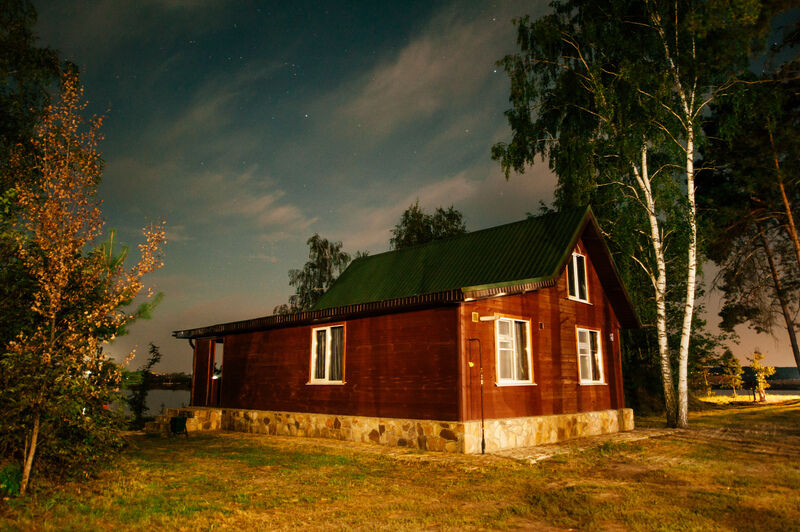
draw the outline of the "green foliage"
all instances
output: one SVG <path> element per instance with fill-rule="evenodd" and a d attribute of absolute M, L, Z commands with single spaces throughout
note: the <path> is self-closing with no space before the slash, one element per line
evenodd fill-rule
<path fill-rule="evenodd" d="M 0 468 L 0 495 L 13 496 L 18 495 L 20 488 L 20 484 L 22 473 L 22 469 L 19 464 L 9 464 Z"/>
<path fill-rule="evenodd" d="M 5 171 L 12 150 L 21 144 L 27 150 L 33 149 L 30 143 L 34 125 L 51 99 L 51 91 L 58 80 L 62 70 L 62 65 L 55 50 L 37 47 L 37 38 L 33 32 L 37 17 L 33 3 L 28 0 L 0 0 L 0 170 L 0 192 L 4 193 L 14 184 L 7 181 L 9 176 Z"/>
<path fill-rule="evenodd" d="M 796 178 L 800 169 L 800 89 L 800 59 L 796 58 L 758 76 L 749 76 L 747 82 L 734 86 L 713 106 L 705 124 L 709 140 L 703 151 L 706 171 L 698 182 L 701 220 L 708 245 L 708 255 L 720 268 L 719 286 L 723 293 L 722 327 L 729 330 L 743 323 L 760 332 L 773 332 L 777 325 L 787 330 L 796 360 L 800 365 L 800 355 L 794 330 L 800 292 L 800 270 L 791 219 L 797 219 L 800 202 L 800 187 Z M 766 64 L 773 64 L 776 57 L 772 51 L 767 56 Z"/>
<path fill-rule="evenodd" d="M 761 401 L 765 401 L 765 390 L 770 386 L 766 379 L 775 373 L 775 368 L 771 366 L 765 366 L 762 362 L 765 356 L 757 350 L 748 359 L 750 362 L 749 368 L 751 369 L 754 382 L 754 392 L 758 394 Z"/>
<path fill-rule="evenodd" d="M 402 213 L 400 222 L 392 230 L 392 236 L 389 243 L 393 249 L 401 249 L 432 241 L 466 233 L 466 229 L 462 213 L 451 206 L 446 209 L 440 207 L 432 214 L 425 213 L 419 205 L 418 200 Z"/>
<path fill-rule="evenodd" d="M 315 233 L 307 242 L 309 249 L 309 259 L 302 269 L 294 269 L 289 271 L 290 285 L 295 287 L 295 294 L 290 296 L 288 304 L 276 306 L 273 311 L 276 314 L 285 314 L 304 311 L 310 309 L 346 268 L 351 259 L 350 255 L 342 250 L 342 242 L 330 242 Z"/>
<path fill-rule="evenodd" d="M 3 389 L 0 400 L 4 414 L 0 420 L 0 439 L 4 457 L 19 458 L 29 441 L 31 403 L 44 386 L 48 387 L 46 394 L 41 394 L 40 410 L 47 413 L 41 417 L 37 450 L 36 470 L 41 474 L 54 478 L 73 477 L 85 477 L 107 462 L 124 443 L 119 432 L 124 422 L 122 414 L 110 406 L 121 399 L 117 391 L 119 384 L 119 367 L 109 360 L 83 361 L 63 358 L 58 366 L 42 367 L 34 353 L 25 356 L 5 357 L 0 362 Z M 36 378 L 29 378 L 31 372 L 35 372 Z"/>
<path fill-rule="evenodd" d="M 112 236 L 107 243 L 97 245 L 103 224 L 96 193 L 103 165 L 98 150 L 100 119 L 94 118 L 88 125 L 82 115 L 86 105 L 76 76 L 67 74 L 63 79 L 61 95 L 35 126 L 30 155 L 23 148 L 14 151 L 9 172 L 16 178 L 16 217 L 11 234 L 20 275 L 30 286 L 30 326 L 17 324 L 13 339 L 4 344 L 0 362 L 0 449 L 4 457 L 24 462 L 20 493 L 24 495 L 32 472 L 52 476 L 86 476 L 108 460 L 123 444 L 119 431 L 123 421 L 121 413 L 110 407 L 117 400 L 121 377 L 119 369 L 104 352 L 103 345 L 125 331 L 125 325 L 142 313 L 126 310 L 143 287 L 142 277 L 160 267 L 164 227 L 145 229 L 146 242 L 139 245 L 140 259 L 133 267 L 125 268 L 125 251 L 115 255 Z M 31 169 L 38 173 L 36 185 L 24 179 Z"/>
<path fill-rule="evenodd" d="M 52 90 L 61 73 L 61 63 L 55 50 L 37 47 L 37 39 L 33 32 L 37 17 L 33 4 L 28 0 L 0 0 L 0 317 L 0 346 L 5 346 L 22 330 L 30 330 L 35 319 L 31 310 L 33 282 L 17 256 L 17 244 L 12 236 L 17 215 L 16 187 L 23 183 L 34 184 L 38 179 L 37 173 L 30 168 L 22 174 L 10 172 L 10 158 L 13 150 L 22 152 L 25 160 L 32 158 L 34 147 L 31 142 L 36 122 L 41 118 L 51 98 Z"/>
<path fill-rule="evenodd" d="M 720 365 L 723 371 L 723 377 L 724 385 L 732 390 L 733 397 L 736 397 L 738 389 L 742 388 L 743 380 L 742 378 L 743 370 L 738 360 L 728 348 L 723 354 L 720 360 Z"/>
<path fill-rule="evenodd" d="M 141 428 L 144 424 L 144 414 L 146 410 L 146 399 L 149 391 L 154 381 L 152 372 L 152 368 L 160 362 L 162 356 L 158 347 L 151 342 L 149 345 L 149 356 L 146 363 L 140 369 L 140 382 L 134 387 L 132 387 L 132 392 L 127 402 L 134 417 L 131 426 L 136 429 Z"/>
<path fill-rule="evenodd" d="M 658 389 L 659 351 L 654 326 L 657 320 L 653 278 L 658 266 L 647 215 L 651 207 L 645 204 L 636 170 L 642 172 L 646 155 L 654 213 L 664 245 L 664 257 L 667 269 L 666 316 L 669 352 L 674 354 L 679 343 L 687 290 L 688 252 L 693 242 L 691 227 L 695 216 L 687 197 L 686 149 L 690 125 L 695 145 L 705 141 L 698 121 L 704 105 L 747 68 L 749 52 L 761 42 L 776 6 L 746 0 L 733 9 L 725 2 L 643 2 L 632 0 L 569 0 L 552 2 L 552 12 L 532 22 L 527 16 L 515 20 L 518 51 L 498 61 L 510 78 L 509 108 L 505 114 L 512 132 L 511 141 L 493 145 L 492 158 L 499 161 L 508 179 L 512 170 L 521 174 L 541 156 L 559 178 L 554 201 L 557 208 L 591 204 L 645 329 L 625 333 L 623 359 L 630 393 L 638 394 L 645 388 Z M 689 358 L 713 352 L 714 338 L 693 328 Z M 691 90 L 692 109 L 685 108 L 687 90 Z"/>

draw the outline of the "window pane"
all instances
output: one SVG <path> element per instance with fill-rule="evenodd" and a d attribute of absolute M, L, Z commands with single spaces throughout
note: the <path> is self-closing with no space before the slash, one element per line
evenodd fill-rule
<path fill-rule="evenodd" d="M 580 380 L 591 380 L 591 369 L 589 360 L 588 356 L 581 355 L 579 358 L 580 366 Z"/>
<path fill-rule="evenodd" d="M 600 381 L 599 356 L 599 333 L 596 331 L 590 331 L 591 351 L 591 356 L 592 368 L 591 379 L 595 381 Z"/>
<path fill-rule="evenodd" d="M 588 354 L 588 346 L 589 342 L 588 337 L 588 331 L 578 329 L 578 336 L 579 348 L 582 353 Z"/>
<path fill-rule="evenodd" d="M 326 347 L 327 329 L 321 329 L 316 331 L 316 352 L 315 375 L 315 379 L 325 379 Z"/>
<path fill-rule="evenodd" d="M 584 300 L 588 300 L 587 293 L 586 269 L 585 267 L 585 257 L 578 255 L 575 256 L 577 264 L 578 298 Z"/>
<path fill-rule="evenodd" d="M 510 322 L 507 320 L 499 320 L 498 325 L 498 329 L 499 335 L 507 337 L 511 336 L 510 335 Z"/>
<path fill-rule="evenodd" d="M 525 322 L 515 322 L 516 330 L 516 379 L 519 380 L 525 381 L 529 380 L 528 355 L 527 352 L 527 327 Z"/>
<path fill-rule="evenodd" d="M 513 379 L 513 351 L 509 349 L 501 349 L 499 352 L 499 379 L 506 380 Z"/>
<path fill-rule="evenodd" d="M 577 256 L 573 255 L 567 269 L 568 273 L 568 295 L 572 297 L 576 297 L 577 296 L 575 284 L 575 270 L 574 263 Z"/>
<path fill-rule="evenodd" d="M 332 381 L 342 381 L 343 345 L 343 327 L 339 326 L 330 328 L 331 334 L 330 361 L 329 374 L 328 379 Z"/>

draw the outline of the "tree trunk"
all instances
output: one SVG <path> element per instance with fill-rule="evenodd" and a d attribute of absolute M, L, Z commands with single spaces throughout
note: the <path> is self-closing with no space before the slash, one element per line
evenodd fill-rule
<path fill-rule="evenodd" d="M 800 347 L 799 349 L 794 325 L 786 296 L 778 274 L 772 251 L 761 227 L 760 224 L 756 223 L 761 245 L 767 259 L 776 293 L 786 325 L 789 336 L 790 342 L 797 367 L 800 368 Z"/>
<path fill-rule="evenodd" d="M 770 145 L 772 149 L 773 160 L 775 168 L 776 176 L 787 220 L 785 226 L 793 244 L 798 264 L 800 267 L 800 243 L 791 207 L 786 193 L 778 155 L 775 146 L 771 128 L 768 125 L 767 129 L 769 134 Z M 800 368 L 800 362 L 798 362 L 798 368 Z"/>
<path fill-rule="evenodd" d="M 20 495 L 25 495 L 29 481 L 33 461 L 37 445 L 40 419 L 40 414 L 37 410 L 34 416 L 34 422 L 31 437 L 30 445 L 27 447 L 24 459 L 24 464 L 20 486 Z"/>
<path fill-rule="evenodd" d="M 688 360 L 695 300 L 697 265 L 697 230 L 694 173 L 694 134 L 692 122 L 688 120 L 687 127 L 686 162 L 687 198 L 689 205 L 690 242 L 688 252 L 688 264 L 686 294 L 683 323 L 681 333 L 678 366 L 678 407 L 676 427 L 684 428 L 688 427 Z"/>
<path fill-rule="evenodd" d="M 650 237 L 656 262 L 657 272 L 653 280 L 657 315 L 657 334 L 661 373 L 664 392 L 666 419 L 669 426 L 675 426 L 677 417 L 677 407 L 668 342 L 666 308 L 666 265 L 661 234 L 650 181 L 647 157 L 647 146 L 643 145 L 642 150 L 641 173 L 634 166 L 634 174 L 642 191 L 650 227 Z"/>

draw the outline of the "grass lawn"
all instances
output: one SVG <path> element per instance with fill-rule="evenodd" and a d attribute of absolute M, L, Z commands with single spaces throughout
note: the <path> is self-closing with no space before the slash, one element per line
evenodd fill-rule
<path fill-rule="evenodd" d="M 224 529 L 259 530 L 301 527 L 335 529 L 353 528 L 420 529 L 502 528 L 642 530 L 800 530 L 800 399 L 764 405 L 716 405 L 692 415 L 692 428 L 661 437 L 628 443 L 607 442 L 587 450 L 569 452 L 533 466 L 494 456 L 459 456 L 322 440 L 225 433 L 191 435 L 189 439 L 135 436 L 115 468 L 93 480 L 59 487 L 40 484 L 29 498 L 0 502 L 0 529 L 39 530 Z M 660 420 L 639 419 L 640 425 L 659 426 Z"/>

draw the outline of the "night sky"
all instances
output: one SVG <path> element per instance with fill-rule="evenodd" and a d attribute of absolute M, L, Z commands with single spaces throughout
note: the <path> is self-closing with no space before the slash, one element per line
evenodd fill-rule
<path fill-rule="evenodd" d="M 452 205 L 463 212 L 470 231 L 518 220 L 537 208 L 540 200 L 551 202 L 555 179 L 543 162 L 507 182 L 490 155 L 491 144 L 511 137 L 506 119 L 508 80 L 494 62 L 515 48 L 514 16 L 544 14 L 547 2 L 273 2 L 166 0 L 112 1 L 36 1 L 40 40 L 79 65 L 91 112 L 107 115 L 101 149 L 106 165 L 100 192 L 108 228 L 116 228 L 120 239 L 134 247 L 146 222 L 166 220 L 168 227 L 165 267 L 148 279 L 165 297 L 151 321 L 138 322 L 109 349 L 119 359 L 136 346 L 134 369 L 145 361 L 148 341 L 161 346 L 161 371 L 192 371 L 189 342 L 170 337 L 173 330 L 268 315 L 292 293 L 286 273 L 307 261 L 306 239 L 315 232 L 330 240 L 341 240 L 347 251 L 383 252 L 401 213 L 417 199 L 425 210 Z M 773 365 L 793 364 L 782 335 L 778 341 L 768 336 L 751 337 L 734 351 L 741 356 L 758 345 Z M 713 295 L 708 307 L 716 313 Z"/>

